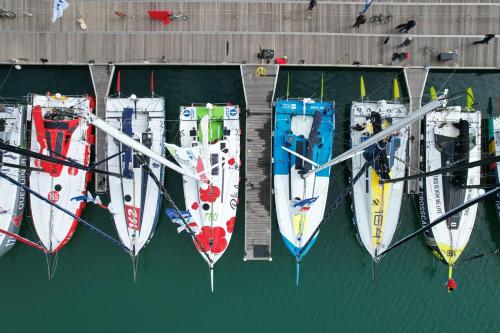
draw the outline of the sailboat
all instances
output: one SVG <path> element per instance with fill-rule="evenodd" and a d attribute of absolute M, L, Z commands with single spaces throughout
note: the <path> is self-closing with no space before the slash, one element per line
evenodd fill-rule
<path fill-rule="evenodd" d="M 380 179 L 398 178 L 405 176 L 409 131 L 409 127 L 403 127 L 399 131 L 371 146 L 361 154 L 355 155 L 352 159 L 352 175 L 353 179 L 363 168 L 363 175 L 353 185 L 352 193 L 353 201 L 353 222 L 357 232 L 358 239 L 374 261 L 378 261 L 378 254 L 382 253 L 390 244 L 393 238 L 399 222 L 399 217 L 404 187 L 404 182 L 394 183 L 381 183 Z M 353 102 L 351 112 L 351 142 L 353 148 L 373 135 L 405 118 L 408 114 L 408 106 L 400 101 L 398 80 L 394 78 L 393 101 L 382 100 L 374 102 L 363 100 L 366 96 L 363 76 L 361 78 L 361 102 Z"/>
<path fill-rule="evenodd" d="M 173 144 L 166 144 L 168 151 L 184 169 L 198 176 L 198 180 L 192 177 L 184 176 L 183 181 L 184 195 L 186 210 L 181 212 L 171 209 L 167 209 L 167 214 L 174 223 L 180 224 L 180 231 L 188 227 L 197 249 L 207 262 L 209 266 L 211 278 L 211 288 L 213 292 L 213 269 L 215 264 L 222 256 L 228 247 L 234 228 L 238 203 L 238 192 L 240 176 L 240 125 L 239 118 L 240 110 L 238 106 L 230 105 L 216 105 L 208 103 L 204 106 L 180 107 L 180 147 Z M 187 220 L 188 226 L 181 224 L 181 218 Z"/>
<path fill-rule="evenodd" d="M 110 202 L 108 208 L 112 214 L 117 232 L 122 243 L 130 252 L 133 261 L 134 279 L 136 275 L 137 257 L 142 248 L 150 241 L 154 233 L 159 218 L 162 198 L 160 190 L 148 173 L 151 172 L 162 184 L 164 177 L 164 167 L 155 160 L 136 151 L 111 136 L 107 136 L 106 147 L 107 159 L 107 170 L 122 175 L 121 177 L 108 176 Z M 133 94 L 129 97 L 108 98 L 106 104 L 106 120 L 108 125 L 118 130 L 138 143 L 158 154 L 163 155 L 165 104 L 162 97 L 140 98 Z"/>
<path fill-rule="evenodd" d="M 459 106 L 450 106 L 430 112 L 422 122 L 422 129 L 423 141 L 421 147 L 421 171 L 428 172 L 453 164 L 477 161 L 481 158 L 481 112 L 474 109 L 474 101 L 472 89 L 467 88 L 467 106 L 463 108 Z M 422 225 L 425 226 L 450 210 L 483 194 L 484 190 L 477 187 L 480 183 L 480 166 L 427 177 L 421 181 L 419 203 Z M 468 242 L 475 223 L 477 208 L 476 204 L 447 219 L 445 223 L 438 224 L 425 232 L 425 236 L 435 255 L 446 262 L 449 267 L 449 277 L 451 281 L 452 269 Z M 436 98 L 436 92 L 432 86 L 431 91 L 432 100 Z"/>
<path fill-rule="evenodd" d="M 85 166 L 89 166 L 90 149 L 93 142 L 92 127 L 84 118 L 93 112 L 95 102 L 91 96 L 75 97 L 64 96 L 60 94 L 48 95 L 33 95 L 32 104 L 31 150 L 54 158 L 58 160 L 73 161 Z M 31 172 L 29 182 L 32 190 L 69 211 L 80 217 L 86 202 L 77 199 L 86 193 L 87 184 L 90 180 L 90 173 L 73 167 L 39 159 L 32 158 L 30 162 Z M 69 241 L 77 226 L 77 220 L 61 211 L 55 209 L 31 193 L 30 198 L 31 213 L 34 227 L 39 238 L 45 248 L 51 253 L 56 253 Z"/>
<path fill-rule="evenodd" d="M 0 178 L 0 229 L 9 233 L 18 234 L 23 216 L 25 201 L 25 191 L 21 188 L 9 182 L 5 178 Z M 26 145 L 26 112 L 25 107 L 17 106 L 0 105 L 0 143 L 23 147 Z M 26 159 L 23 155 L 13 154 L 0 149 L 0 170 L 4 173 L 23 184 L 26 184 L 26 170 L 22 167 L 26 165 Z M 0 256 L 2 256 L 10 250 L 15 243 L 15 238 L 9 236 L 5 233 L 0 233 Z"/>
<path fill-rule="evenodd" d="M 318 235 L 315 231 L 323 219 L 327 199 L 330 176 L 329 168 L 317 173 L 310 177 L 304 179 L 303 175 L 319 165 L 327 162 L 332 157 L 332 151 L 334 128 L 334 101 L 317 101 L 309 98 L 289 99 L 276 99 L 275 108 L 274 141 L 273 145 L 274 179 L 274 193 L 276 210 L 279 227 L 282 238 L 286 246 L 296 260 L 296 267 L 297 271 L 296 284 L 299 283 L 300 262 L 315 242 Z"/>

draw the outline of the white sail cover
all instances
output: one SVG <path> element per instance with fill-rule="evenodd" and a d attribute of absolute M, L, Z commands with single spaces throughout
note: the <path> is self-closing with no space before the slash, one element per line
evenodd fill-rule
<path fill-rule="evenodd" d="M 90 96 L 78 97 L 68 97 L 57 94 L 53 96 L 33 95 L 32 107 L 31 150 L 40 153 L 56 158 L 73 160 L 85 166 L 89 166 L 90 150 L 93 139 L 92 134 L 92 128 L 84 118 L 93 111 L 94 101 Z M 80 198 L 86 194 L 87 183 L 89 179 L 86 172 L 75 168 L 31 158 L 30 164 L 32 168 L 40 168 L 44 171 L 32 171 L 30 177 L 30 188 L 54 203 L 68 210 L 80 217 L 86 202 Z M 60 249 L 68 242 L 75 230 L 77 223 L 72 217 L 30 194 L 31 213 L 36 233 L 46 249 L 54 253 Z"/>
<path fill-rule="evenodd" d="M 148 174 L 142 165 L 142 160 L 146 163 L 156 177 L 163 183 L 164 175 L 164 167 L 153 159 L 140 154 L 111 136 L 107 136 L 106 151 L 108 157 L 112 157 L 107 163 L 108 171 L 121 174 L 122 178 L 108 176 L 110 203 L 108 207 L 112 213 L 116 228 L 120 239 L 126 248 L 135 256 L 152 239 L 160 213 L 161 201 L 161 192 L 153 180 Z M 159 155 L 163 157 L 164 125 L 164 119 L 165 111 L 163 98 L 140 98 L 135 101 L 129 98 L 108 98 L 106 105 L 106 120 L 108 124 Z"/>
<path fill-rule="evenodd" d="M 23 215 L 25 200 L 25 190 L 4 179 L 0 178 L 0 228 L 11 233 L 18 233 Z M 24 108 L 19 106 L 6 106 L 0 105 L 0 142 L 11 145 L 20 147 L 24 147 L 26 142 L 26 113 Z M 26 184 L 26 170 L 4 165 L 0 165 L 1 172 L 23 184 Z M 0 162 L 18 165 L 26 165 L 26 158 L 19 154 L 15 154 L 0 150 Z M 4 234 L 0 233 L 0 256 L 2 256 L 13 247 L 15 243 L 15 239 Z"/>
<path fill-rule="evenodd" d="M 481 111 L 464 111 L 459 105 L 432 112 L 427 115 L 425 121 L 425 156 L 422 167 L 426 172 L 433 171 L 450 164 L 471 162 L 478 161 L 481 157 Z M 422 184 L 420 207 L 423 225 L 430 223 L 449 210 L 482 194 L 484 190 L 473 187 L 480 184 L 480 165 L 466 170 L 442 174 L 426 177 Z M 453 265 L 459 257 L 469 240 L 475 223 L 477 208 L 477 204 L 466 209 L 449 219 L 433 227 L 426 235 L 430 243 L 441 255 L 448 264 Z"/>
<path fill-rule="evenodd" d="M 380 177 L 373 166 L 379 163 L 387 163 L 390 178 L 404 177 L 406 168 L 407 151 L 409 132 L 409 127 L 403 127 L 386 141 L 384 150 L 387 158 L 384 162 L 380 160 L 370 164 L 370 166 L 353 186 L 353 202 L 354 214 L 353 218 L 359 238 L 363 246 L 374 259 L 390 245 L 399 222 L 399 216 L 404 186 L 404 182 L 380 184 Z M 370 116 L 374 112 L 380 115 L 383 128 L 396 124 L 407 116 L 408 112 L 407 105 L 395 102 L 391 103 L 382 100 L 377 102 L 353 102 L 351 112 L 351 137 L 352 147 L 356 147 L 360 143 L 368 139 L 373 133 L 373 125 L 370 121 Z M 352 159 L 352 177 L 358 174 L 367 161 L 363 154 L 357 154 Z"/>

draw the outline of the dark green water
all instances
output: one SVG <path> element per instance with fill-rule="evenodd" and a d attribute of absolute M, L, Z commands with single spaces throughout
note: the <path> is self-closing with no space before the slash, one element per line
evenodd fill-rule
<path fill-rule="evenodd" d="M 300 288 L 295 288 L 295 263 L 282 243 L 275 222 L 273 230 L 272 262 L 243 262 L 244 234 L 243 206 L 239 210 L 237 224 L 229 249 L 216 266 L 215 294 L 210 294 L 208 270 L 205 263 L 186 234 L 177 235 L 175 227 L 163 217 L 152 242 L 141 252 L 138 283 L 133 282 L 130 261 L 120 249 L 81 226 L 67 246 L 60 252 L 57 272 L 53 280 L 48 281 L 44 256 L 35 250 L 19 244 L 0 261 L 0 281 L 4 303 L 0 316 L 3 324 L 1 332 L 35 330 L 39 332 L 78 332 L 213 331 L 259 332 L 306 331 L 445 332 L 498 331 L 499 322 L 496 310 L 500 305 L 496 291 L 500 275 L 500 257 L 477 260 L 455 268 L 458 290 L 451 295 L 446 292 L 447 267 L 432 256 L 422 238 L 417 238 L 384 257 L 378 268 L 376 286 L 372 284 L 371 260 L 356 240 L 351 222 L 350 200 L 342 204 L 322 231 L 318 241 L 303 262 Z M 347 148 L 349 103 L 359 95 L 359 75 L 364 74 L 367 92 L 371 99 L 389 98 L 391 94 L 391 78 L 402 74 L 398 71 L 290 68 L 281 71 L 276 96 L 285 96 L 287 71 L 291 78 L 290 96 L 318 96 L 320 91 L 320 75 L 325 74 L 325 96 L 336 100 L 335 155 Z M 155 69 L 156 93 L 166 98 L 170 142 L 174 140 L 178 106 L 182 104 L 231 101 L 243 105 L 244 100 L 238 67 L 211 68 L 191 67 L 164 67 Z M 0 92 L 0 96 L 23 96 L 30 92 L 58 91 L 69 94 L 80 94 L 91 90 L 90 78 L 85 68 L 68 69 L 24 66 L 22 71 L 12 72 Z M 489 201 L 479 207 L 476 228 L 463 257 L 500 247 L 500 224 L 496 221 L 493 203 Z M 445 84 L 455 93 L 470 85 L 474 88 L 477 102 L 485 109 L 488 97 L 499 98 L 500 72 L 479 74 L 459 72 Z M 121 69 L 123 94 L 149 95 L 149 68 L 129 67 Z M 396 239 L 418 228 L 417 212 L 413 199 L 409 196 L 404 202 Z M 89 206 L 82 217 L 115 236 L 111 217 Z M 346 185 L 347 174 L 344 166 L 334 168 L 331 183 L 330 202 Z M 178 204 L 182 204 L 180 178 L 169 173 L 166 185 Z M 452 72 L 431 72 L 428 82 L 439 88 Z M 28 223 L 23 223 L 22 234 L 33 237 Z M 0 85 L 8 71 L 9 67 L 0 67 Z"/>

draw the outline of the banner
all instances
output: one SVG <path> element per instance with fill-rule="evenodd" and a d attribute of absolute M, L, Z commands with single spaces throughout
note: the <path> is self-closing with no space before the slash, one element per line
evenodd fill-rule
<path fill-rule="evenodd" d="M 52 21 L 53 23 L 59 18 L 63 16 L 63 11 L 69 7 L 69 3 L 65 0 L 54 0 L 53 14 Z"/>

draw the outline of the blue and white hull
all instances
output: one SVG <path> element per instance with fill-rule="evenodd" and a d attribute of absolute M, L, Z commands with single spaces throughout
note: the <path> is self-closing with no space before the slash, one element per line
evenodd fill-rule
<path fill-rule="evenodd" d="M 275 107 L 274 148 L 274 191 L 276 211 L 281 235 L 288 249 L 299 263 L 317 239 L 317 229 L 323 219 L 328 193 L 330 170 L 326 169 L 303 179 L 303 174 L 309 171 L 317 165 L 323 164 L 331 159 L 334 127 L 334 103 L 314 101 L 309 99 L 299 99 L 295 100 L 277 100 Z"/>

